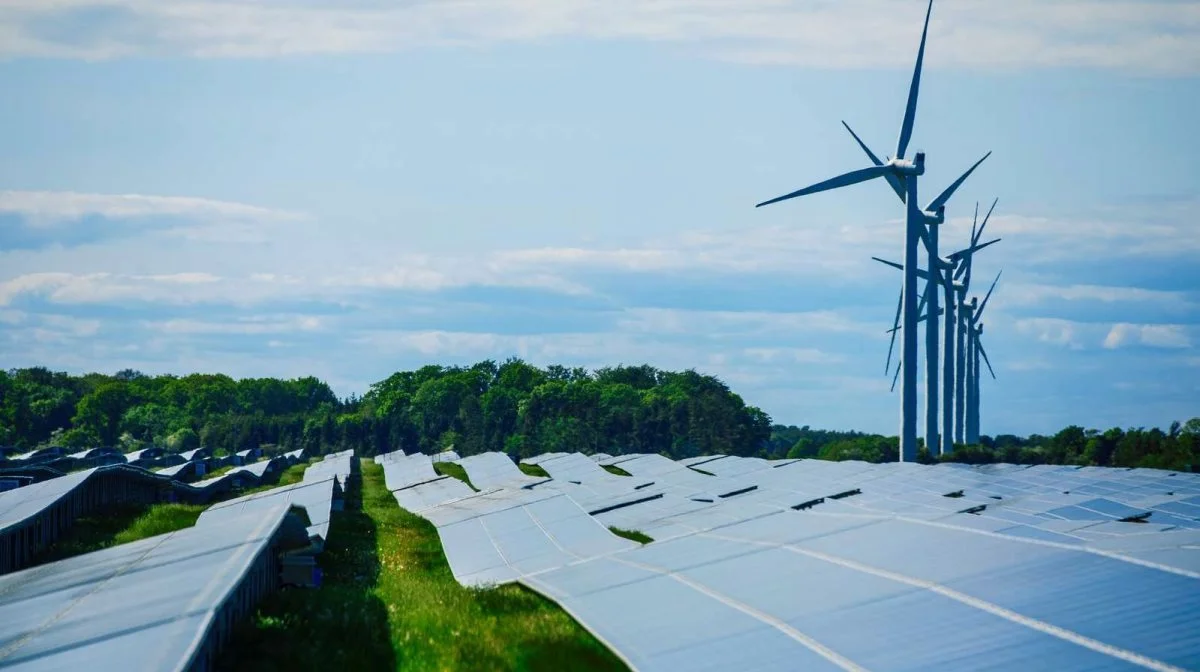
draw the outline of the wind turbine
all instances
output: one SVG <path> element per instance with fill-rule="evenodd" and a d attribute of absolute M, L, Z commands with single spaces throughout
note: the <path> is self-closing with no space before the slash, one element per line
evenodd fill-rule
<path fill-rule="evenodd" d="M 962 444 L 966 442 L 966 415 L 967 367 L 969 363 L 967 356 L 967 340 L 966 297 L 970 289 L 973 254 L 984 246 L 977 245 L 999 200 L 995 198 L 983 221 L 977 228 L 978 205 L 973 223 L 970 244 L 954 261 L 953 285 L 955 295 L 952 302 L 955 308 L 954 357 L 954 406 L 953 443 Z"/>
<path fill-rule="evenodd" d="M 953 279 L 954 272 L 963 270 L 963 263 L 969 263 L 974 253 L 1000 241 L 995 239 L 983 244 L 978 243 L 984 229 L 973 226 L 970 247 L 950 254 L 945 260 L 937 260 L 935 271 L 931 272 L 924 269 L 918 269 L 917 276 L 926 281 L 925 291 L 922 295 L 918 312 L 929 302 L 930 308 L 917 321 L 934 320 L 944 312 L 926 299 L 930 296 L 936 296 L 937 286 L 941 285 L 946 301 L 944 328 L 945 346 L 942 350 L 943 384 L 940 442 L 940 453 L 947 454 L 952 451 L 955 387 L 955 372 L 963 367 L 954 365 L 957 350 L 962 349 L 953 347 L 957 326 L 955 293 L 963 287 Z M 901 329 L 898 310 L 893 326 L 889 331 L 892 335 L 885 371 L 889 369 L 895 340 L 895 332 Z M 876 261 L 903 271 L 903 265 L 877 257 L 871 257 Z M 932 456 L 936 451 L 935 446 L 939 446 L 936 433 L 931 441 L 927 438 L 927 448 Z M 926 362 L 936 362 L 938 352 L 927 351 Z M 937 421 L 937 405 L 926 404 L 933 409 L 935 428 Z M 936 324 L 928 324 L 926 330 L 936 330 Z M 904 363 L 898 362 L 897 376 Z M 892 390 L 896 385 L 893 378 Z"/>
<path fill-rule="evenodd" d="M 979 444 L 980 404 L 980 382 L 981 378 L 979 366 L 981 356 L 994 380 L 996 376 L 980 340 L 983 332 L 982 316 L 988 301 L 1003 271 L 1001 271 L 993 282 L 982 302 L 976 308 L 976 299 L 972 299 L 967 315 L 968 326 L 966 335 L 968 352 L 966 419 L 966 444 L 971 445 Z"/>
<path fill-rule="evenodd" d="M 925 153 L 916 151 L 912 161 L 904 159 L 912 136 L 924 54 L 933 0 L 930 0 L 894 158 L 816 184 L 758 204 L 759 207 L 802 196 L 851 185 L 883 176 L 894 190 L 903 191 L 906 210 L 903 256 L 905 270 L 902 299 L 902 361 L 915 362 L 917 355 L 916 325 L 918 316 L 917 291 L 918 241 L 926 239 L 924 217 L 918 206 L 918 177 L 925 173 Z M 916 369 L 912 365 L 905 367 L 901 389 L 900 461 L 916 461 Z"/>
<path fill-rule="evenodd" d="M 935 447 L 939 445 L 939 384 L 938 366 L 939 350 L 942 350 L 943 378 L 948 375 L 946 367 L 950 367 L 952 328 L 949 324 L 949 313 L 942 348 L 939 344 L 938 331 L 938 318 L 942 313 L 938 305 L 938 295 L 935 285 L 927 283 L 922 299 L 930 305 L 930 318 L 925 328 L 926 342 L 925 438 L 927 450 L 934 455 L 937 451 Z M 940 273 L 947 271 L 946 263 L 939 259 L 939 228 L 945 221 L 945 206 L 956 191 L 965 181 L 990 155 L 990 150 L 933 200 L 922 209 L 924 241 L 926 245 L 930 269 L 935 269 Z M 873 163 L 878 166 L 882 164 L 878 158 L 844 120 L 842 124 Z M 941 446 L 943 453 L 950 442 L 949 435 L 943 422 Z M 902 202 L 906 199 L 895 181 L 888 180 Z M 942 401 L 943 416 L 949 416 L 948 409 L 951 403 L 948 398 Z M 946 298 L 947 311 L 953 311 L 952 299 Z M 889 363 L 892 350 L 889 346 Z M 892 330 L 894 344 L 895 329 Z"/>

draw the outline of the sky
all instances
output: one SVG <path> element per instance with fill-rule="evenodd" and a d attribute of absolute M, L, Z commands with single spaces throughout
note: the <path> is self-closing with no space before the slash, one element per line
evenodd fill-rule
<path fill-rule="evenodd" d="M 0 315 L 0 365 L 71 371 L 224 372 L 235 377 L 319 375 L 341 395 L 360 394 L 396 370 L 518 356 L 539 365 L 647 364 L 712 373 L 780 423 L 897 434 L 899 399 L 884 368 L 901 275 L 870 257 L 901 258 L 902 206 L 884 182 L 875 181 L 757 209 L 753 204 L 868 164 L 842 120 L 881 156 L 893 154 L 926 6 L 919 0 L 444 0 L 425 2 L 278 0 L 0 0 Z M 994 152 L 952 197 L 940 235 L 944 251 L 965 247 L 976 210 L 999 200 L 983 237 L 1003 239 L 976 256 L 971 293 L 982 298 L 997 273 L 1004 271 L 983 317 L 983 342 L 996 376 L 982 381 L 982 433 L 1049 433 L 1064 427 L 1160 426 L 1200 415 L 1200 131 L 1200 2 L 1177 0 L 935 0 L 912 148 L 928 152 L 920 199 L 925 203 L 989 150 Z"/>

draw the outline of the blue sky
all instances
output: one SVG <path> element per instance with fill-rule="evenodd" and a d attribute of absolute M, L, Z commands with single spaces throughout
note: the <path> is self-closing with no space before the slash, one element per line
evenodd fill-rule
<path fill-rule="evenodd" d="M 86 0 L 7 0 L 0 10 L 0 330 L 0 364 L 81 371 L 224 372 L 237 376 L 322 376 L 340 393 L 361 392 L 396 369 L 518 355 L 534 362 L 592 366 L 641 362 L 714 373 L 780 422 L 895 433 L 898 402 L 883 371 L 899 276 L 869 257 L 900 257 L 900 207 L 884 182 L 874 182 L 756 210 L 754 203 L 865 164 L 839 122 L 844 119 L 881 155 L 893 151 L 925 6 L 917 0 L 847 0 L 837 3 L 765 0 L 385 2 Z M 1193 121 L 1200 102 L 1200 2 L 1076 0 L 1070 2 L 942 0 L 935 4 L 913 147 L 928 151 L 924 202 L 990 149 L 994 152 L 950 202 L 943 246 L 965 245 L 975 203 L 1001 199 L 987 230 L 1004 240 L 977 257 L 974 294 L 1005 270 L 986 315 L 985 343 L 999 379 L 983 381 L 983 433 L 1048 432 L 1074 422 L 1094 427 L 1159 425 L 1200 415 L 1200 186 L 1200 136 Z"/>

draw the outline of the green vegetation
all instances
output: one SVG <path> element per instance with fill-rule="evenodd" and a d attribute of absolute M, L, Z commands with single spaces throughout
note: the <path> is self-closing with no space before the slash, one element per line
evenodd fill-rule
<path fill-rule="evenodd" d="M 523 458 L 545 452 L 659 453 L 675 459 L 702 454 L 879 461 L 897 460 L 896 437 L 769 424 L 771 419 L 758 408 L 748 406 L 719 379 L 692 371 L 666 372 L 647 366 L 620 366 L 589 371 L 555 366 L 539 368 L 514 358 L 499 364 L 488 360 L 469 367 L 426 366 L 417 370 L 398 372 L 375 384 L 362 398 L 338 399 L 326 384 L 314 378 L 235 380 L 225 375 L 147 376 L 135 371 L 77 376 L 36 368 L 0 371 L 0 444 L 19 447 L 117 445 L 129 451 L 152 443 L 177 452 L 204 444 L 219 453 L 263 446 L 277 452 L 304 448 L 314 455 L 353 448 L 363 457 L 399 449 L 432 453 L 451 446 L 462 456 L 497 450 Z M 1200 417 L 1164 429 L 1089 429 L 1071 426 L 1052 436 L 982 436 L 981 445 L 960 447 L 950 459 L 961 461 L 1138 466 L 1183 470 L 1200 468 Z"/>
<path fill-rule="evenodd" d="M 539 465 L 519 463 L 518 468 L 527 475 L 537 477 L 550 478 L 549 474 Z"/>
<path fill-rule="evenodd" d="M 620 476 L 631 477 L 632 475 L 628 472 L 615 465 L 602 465 L 602 468 L 610 473 Z"/>
<path fill-rule="evenodd" d="M 469 367 L 427 366 L 415 371 L 398 372 L 372 386 L 364 397 L 339 400 L 326 384 L 314 378 L 235 380 L 225 375 L 147 376 L 135 371 L 77 376 L 36 368 L 0 371 L 0 443 L 19 447 L 119 445 L 128 451 L 152 443 L 173 452 L 201 445 L 228 452 L 268 446 L 284 452 L 304 447 L 313 455 L 352 448 L 367 456 L 398 449 L 430 453 L 452 446 L 462 456 L 497 450 L 524 457 L 551 451 L 661 452 L 679 457 L 708 452 L 754 454 L 770 436 L 770 418 L 760 410 L 747 405 L 720 380 L 693 371 L 667 372 L 647 366 L 603 368 L 593 372 L 556 366 L 540 369 L 515 358 L 500 364 L 488 360 Z"/>
<path fill-rule="evenodd" d="M 1024 438 L 1012 435 L 982 436 L 980 445 L 956 447 L 951 455 L 932 460 L 922 447 L 921 454 L 922 462 L 947 461 L 977 464 L 1001 462 L 1020 464 L 1055 464 L 1088 466 L 1141 467 L 1189 471 L 1200 469 L 1200 418 L 1194 418 L 1185 423 L 1173 422 L 1166 431 L 1158 428 L 1111 429 L 1103 431 L 1071 425 L 1052 436 L 1032 435 Z M 772 437 L 760 456 L 772 458 L 817 458 L 829 460 L 863 460 L 872 462 L 895 461 L 898 456 L 898 438 L 854 432 L 837 432 L 777 425 L 772 428 Z"/>
<path fill-rule="evenodd" d="M 213 478 L 220 476 L 236 468 L 236 465 L 229 464 L 215 469 L 203 475 L 203 479 L 207 480 Z"/>
<path fill-rule="evenodd" d="M 192 526 L 206 506 L 168 503 L 149 505 L 138 505 L 128 504 L 110 508 L 106 512 L 77 518 L 70 530 L 36 556 L 31 566 L 52 562 L 178 530 Z"/>
<path fill-rule="evenodd" d="M 705 475 L 711 476 L 715 476 L 715 474 L 709 471 L 704 470 L 696 467 L 690 467 L 692 470 Z"/>
<path fill-rule="evenodd" d="M 458 479 L 465 483 L 474 490 L 479 491 L 471 482 L 464 469 L 461 465 L 451 462 L 435 462 L 433 465 L 435 473 L 440 475 L 453 477 Z"/>
<path fill-rule="evenodd" d="M 307 669 L 356 670 L 624 670 L 624 664 L 557 606 L 526 588 L 511 584 L 492 589 L 466 589 L 455 581 L 446 562 L 436 530 L 428 522 L 399 508 L 383 482 L 382 467 L 364 460 L 362 502 L 348 496 L 346 510 L 332 514 L 331 537 L 320 559 L 325 575 L 325 585 L 315 590 L 288 590 L 267 598 L 252 623 L 239 629 L 217 665 L 218 669 L 261 671 Z"/>
<path fill-rule="evenodd" d="M 654 539 L 639 531 L 622 529 L 613 526 L 609 526 L 609 530 L 616 535 L 624 538 L 644 545 L 653 541 Z"/>

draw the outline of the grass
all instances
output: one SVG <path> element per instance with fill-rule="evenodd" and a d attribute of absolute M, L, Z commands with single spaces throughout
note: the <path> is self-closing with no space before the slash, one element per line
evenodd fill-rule
<path fill-rule="evenodd" d="M 240 670 L 344 669 L 349 670 L 625 670 L 624 664 L 556 605 L 529 590 L 514 584 L 488 589 L 466 589 L 455 581 L 447 563 L 436 530 L 430 523 L 400 508 L 385 487 L 381 466 L 364 460 L 361 505 L 348 495 L 346 511 L 333 513 L 330 541 L 321 557 L 326 584 L 317 590 L 288 590 L 271 596 L 262 604 L 253 623 L 236 631 L 234 640 L 218 664 L 218 669 Z"/>
<path fill-rule="evenodd" d="M 522 463 L 518 463 L 518 468 L 526 475 L 537 477 L 550 478 L 549 474 L 544 469 L 538 465 Z"/>
<path fill-rule="evenodd" d="M 608 528 L 613 534 L 644 545 L 653 541 L 653 538 L 639 531 L 633 530 L 628 530 L 611 526 Z"/>
<path fill-rule="evenodd" d="M 104 512 L 77 518 L 70 530 L 55 542 L 38 554 L 30 566 L 52 562 L 178 530 L 192 526 L 206 506 L 171 503 L 149 505 L 125 504 L 110 508 Z"/>
<path fill-rule="evenodd" d="M 461 465 L 451 462 L 434 462 L 433 465 L 435 472 L 440 475 L 449 476 L 459 479 L 465 483 L 474 490 L 479 491 L 471 482 L 464 469 Z"/>
<path fill-rule="evenodd" d="M 205 479 L 215 478 L 229 472 L 235 468 L 235 465 L 225 465 L 206 473 L 203 477 Z"/>
<path fill-rule="evenodd" d="M 630 477 L 633 476 L 628 472 L 615 465 L 602 465 L 602 468 L 611 473 L 616 475 Z"/>

